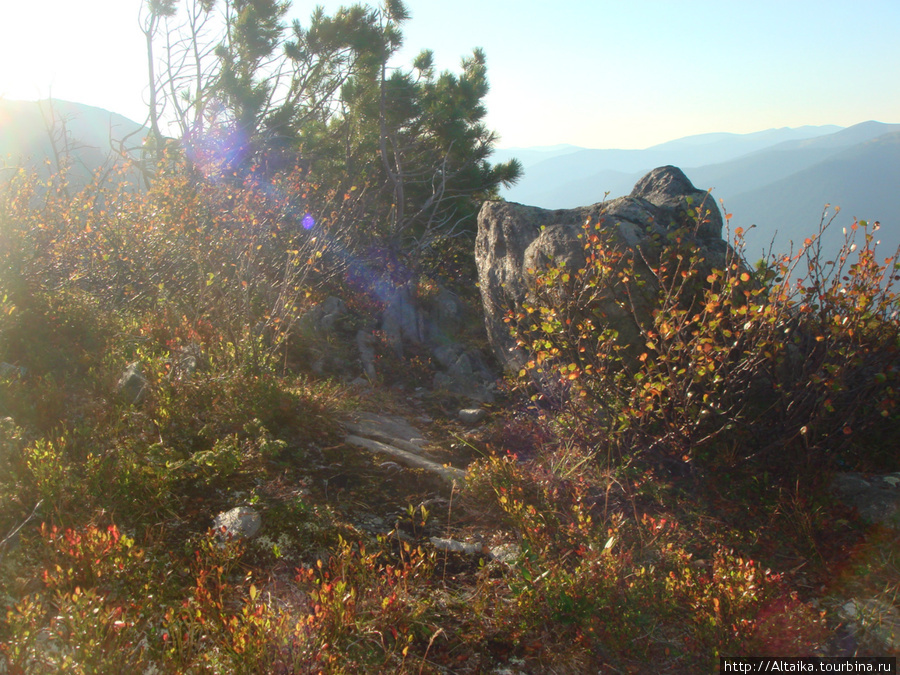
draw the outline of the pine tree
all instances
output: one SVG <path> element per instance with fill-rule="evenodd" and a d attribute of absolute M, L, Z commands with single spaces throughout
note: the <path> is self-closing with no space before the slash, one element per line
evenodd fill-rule
<path fill-rule="evenodd" d="M 265 166 L 274 171 L 298 164 L 310 167 L 318 179 L 340 192 L 358 188 L 368 196 L 368 221 L 360 230 L 358 240 L 377 244 L 402 266 L 415 270 L 423 256 L 443 240 L 473 230 L 477 203 L 518 178 L 522 167 L 515 161 L 496 166 L 488 161 L 497 136 L 486 128 L 484 98 L 488 91 L 486 57 L 480 49 L 462 60 L 461 73 L 435 73 L 431 51 L 423 51 L 406 70 L 391 63 L 402 45 L 402 25 L 411 18 L 402 0 L 387 0 L 379 9 L 357 4 L 328 15 L 319 7 L 305 27 L 296 21 L 289 29 L 283 23 L 290 4 L 283 0 L 184 0 L 183 15 L 176 18 L 176 0 L 149 0 L 148 55 L 153 60 L 152 39 L 164 32 L 167 58 L 151 86 L 151 117 L 155 124 L 163 110 L 174 112 L 189 156 L 218 152 L 218 174 L 236 180 L 251 166 Z M 216 11 L 222 24 L 218 40 L 210 29 Z"/>
<path fill-rule="evenodd" d="M 331 120 L 326 132 L 308 136 L 307 148 L 315 158 L 341 158 L 346 180 L 356 176 L 376 191 L 379 199 L 372 219 L 381 239 L 392 256 L 401 256 L 414 268 L 418 259 L 442 239 L 473 230 L 477 203 L 495 195 L 500 185 L 513 183 L 521 175 L 521 165 L 516 161 L 492 166 L 488 160 L 497 136 L 482 123 L 486 113 L 483 100 L 488 92 L 486 57 L 481 49 L 462 61 L 462 73 L 435 73 L 432 51 L 422 51 L 408 70 L 388 66 L 402 42 L 401 26 L 410 16 L 400 0 L 392 0 L 375 13 L 383 35 L 384 48 L 375 64 L 371 61 L 348 80 L 341 92 L 342 113 Z"/>

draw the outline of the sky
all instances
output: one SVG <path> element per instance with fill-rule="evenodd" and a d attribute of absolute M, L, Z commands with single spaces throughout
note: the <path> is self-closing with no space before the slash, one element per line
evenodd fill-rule
<path fill-rule="evenodd" d="M 405 45 L 396 66 L 407 65 L 424 47 L 434 50 L 437 68 L 458 71 L 460 59 L 479 46 L 486 52 L 491 91 L 486 99 L 489 127 L 500 135 L 499 147 L 526 147 L 568 144 L 594 148 L 642 148 L 689 135 L 713 132 L 748 133 L 772 128 L 828 124 L 847 126 L 869 120 L 900 123 L 900 0 L 466 0 L 405 0 L 412 17 L 404 27 Z M 142 0 L 42 0 L 38 2 L 0 1 L 0 98 L 32 100 L 49 96 L 104 108 L 143 122 L 146 110 L 146 59 L 137 17 Z M 294 1 L 290 17 L 305 22 L 317 3 L 330 13 L 348 0 Z"/>

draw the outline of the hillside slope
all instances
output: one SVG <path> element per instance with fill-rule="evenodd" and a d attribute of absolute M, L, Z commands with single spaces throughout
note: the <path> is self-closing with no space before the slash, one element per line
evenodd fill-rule
<path fill-rule="evenodd" d="M 585 149 L 555 155 L 541 162 L 526 165 L 525 176 L 513 187 L 502 192 L 505 199 L 547 208 L 571 208 L 599 202 L 605 193 L 616 196 L 626 193 L 638 178 L 655 167 L 666 165 L 693 167 L 721 163 L 785 142 L 802 140 L 832 133 L 841 128 L 836 126 L 818 127 L 774 129 L 750 134 L 705 134 L 686 137 L 641 150 Z M 521 155 L 533 161 L 533 153 L 526 152 Z"/>
<path fill-rule="evenodd" d="M 68 154 L 72 172 L 69 179 L 82 184 L 99 168 L 108 166 L 112 160 L 120 159 L 117 151 L 123 142 L 132 151 L 140 147 L 145 130 L 142 125 L 113 112 L 78 103 L 52 99 L 38 102 L 5 100 L 0 99 L 0 165 L 4 170 L 0 177 L 20 167 L 36 168 L 46 176 L 48 171 L 57 169 L 59 164 Z"/>
<path fill-rule="evenodd" d="M 900 195 L 896 188 L 897 177 L 900 173 L 900 131 L 896 131 L 851 147 L 777 181 L 740 193 L 727 200 L 728 210 L 735 214 L 731 224 L 747 228 L 754 223 L 758 226 L 747 234 L 748 253 L 757 253 L 774 239 L 776 252 L 786 250 L 792 241 L 799 242 L 816 231 L 826 204 L 842 208 L 825 238 L 826 248 L 835 248 L 843 237 L 841 230 L 856 219 L 879 220 L 883 225 L 876 238 L 881 240 L 886 256 L 900 245 Z"/>

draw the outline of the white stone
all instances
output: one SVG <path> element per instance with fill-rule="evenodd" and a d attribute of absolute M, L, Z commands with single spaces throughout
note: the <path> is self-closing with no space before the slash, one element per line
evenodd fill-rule
<path fill-rule="evenodd" d="M 259 532 L 262 522 L 260 514 L 252 508 L 246 507 L 237 507 L 225 512 L 220 513 L 214 520 L 214 527 L 220 534 L 234 538 L 251 538 Z"/>
<path fill-rule="evenodd" d="M 458 417 L 464 424 L 476 424 L 484 420 L 487 416 L 487 411 L 482 408 L 472 408 L 468 409 L 463 409 L 458 412 Z"/>

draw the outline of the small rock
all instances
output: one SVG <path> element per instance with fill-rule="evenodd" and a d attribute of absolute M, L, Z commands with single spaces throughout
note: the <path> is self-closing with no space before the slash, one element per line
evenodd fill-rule
<path fill-rule="evenodd" d="M 184 380 L 192 378 L 196 372 L 207 370 L 209 366 L 208 358 L 204 352 L 202 346 L 196 343 L 191 343 L 173 352 L 169 362 L 171 369 L 169 375 L 170 378 L 176 380 Z"/>
<path fill-rule="evenodd" d="M 442 344 L 435 347 L 432 351 L 435 358 L 442 368 L 450 368 L 460 356 L 463 350 L 460 344 L 452 343 L 450 344 Z"/>
<path fill-rule="evenodd" d="M 491 675 L 526 675 L 526 671 L 515 669 L 509 668 L 504 666 L 502 667 L 498 667 L 491 671 L 490 670 Z"/>
<path fill-rule="evenodd" d="M 446 538 L 430 537 L 431 544 L 439 550 L 450 552 L 463 553 L 469 555 L 481 555 L 487 552 L 483 544 L 478 542 L 472 543 L 462 542 Z"/>
<path fill-rule="evenodd" d="M 225 512 L 220 513 L 214 520 L 214 527 L 221 536 L 235 538 L 251 538 L 257 534 L 262 526 L 262 522 L 260 514 L 252 508 L 246 507 L 237 507 Z"/>
<path fill-rule="evenodd" d="M 477 424 L 484 420 L 487 416 L 487 411 L 481 408 L 472 408 L 468 409 L 463 409 L 458 412 L 458 417 L 464 424 Z"/>
<path fill-rule="evenodd" d="M 358 330 L 356 337 L 357 346 L 360 356 L 360 361 L 362 365 L 364 373 L 370 382 L 374 382 L 376 378 L 374 340 L 373 336 L 370 333 L 363 330 Z"/>
<path fill-rule="evenodd" d="M 509 565 L 514 563 L 521 553 L 521 549 L 519 545 L 514 543 L 510 543 L 491 548 L 489 552 L 489 557 L 502 563 Z"/>
<path fill-rule="evenodd" d="M 134 362 L 128 366 L 118 382 L 116 390 L 119 397 L 127 403 L 135 405 L 140 403 L 146 398 L 149 388 L 149 384 L 146 378 L 141 374 L 140 362 Z"/>
<path fill-rule="evenodd" d="M 27 374 L 27 369 L 23 367 L 19 367 L 9 363 L 3 362 L 0 365 L 0 377 L 13 377 L 24 378 Z"/>
<path fill-rule="evenodd" d="M 334 332 L 339 319 L 346 314 L 346 306 L 343 300 L 334 296 L 330 296 L 322 302 L 306 311 L 299 320 L 299 330 L 326 334 Z"/>
<path fill-rule="evenodd" d="M 330 295 L 321 305 L 321 311 L 322 315 L 317 328 L 319 332 L 330 333 L 334 331 L 337 321 L 341 319 L 346 312 L 346 306 L 342 299 Z"/>
<path fill-rule="evenodd" d="M 847 497 L 852 497 L 866 492 L 872 488 L 871 484 L 862 478 L 860 474 L 844 473 L 835 475 L 833 483 L 834 488 Z"/>

